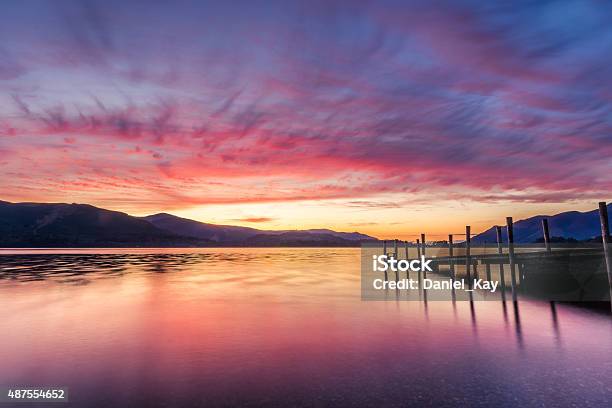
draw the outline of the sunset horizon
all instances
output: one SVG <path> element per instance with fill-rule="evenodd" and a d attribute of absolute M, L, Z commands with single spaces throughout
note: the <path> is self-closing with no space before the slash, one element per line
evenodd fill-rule
<path fill-rule="evenodd" d="M 379 7 L 367 4 L 350 13 L 321 4 L 311 7 L 287 3 L 220 5 L 183 8 L 157 3 L 144 8 L 129 4 L 117 14 L 111 3 L 88 3 L 67 7 L 44 2 L 28 9 L 11 2 L 3 10 L 3 30 L 12 33 L 12 42 L 0 45 L 0 167 L 3 200 L 13 201 L 86 203 L 139 216 L 163 211 L 204 222 L 278 229 L 326 228 L 361 231 L 381 237 L 406 238 L 422 232 L 443 235 L 471 224 L 476 231 L 512 216 L 518 218 L 593 208 L 598 201 L 612 199 L 611 94 L 597 79 L 605 80 L 605 60 L 596 46 L 610 36 L 602 17 L 573 1 L 564 10 L 543 4 L 510 12 L 489 7 L 437 7 L 418 1 L 413 13 L 399 6 Z M 552 17 L 569 9 L 575 10 L 571 20 Z M 560 42 L 546 42 L 555 32 Z M 548 16 L 536 25 L 533 16 Z M 590 30 L 570 31 L 585 24 Z"/>
<path fill-rule="evenodd" d="M 218 225 L 238 226 L 273 231 L 323 229 L 328 229 L 339 232 L 356 232 L 368 235 L 381 240 L 389 240 L 398 239 L 412 242 L 419 238 L 424 232 L 430 241 L 446 241 L 449 233 L 456 235 L 458 240 L 463 240 L 465 225 L 470 225 L 472 234 L 477 235 L 496 225 L 504 225 L 506 216 L 513 216 L 515 221 L 536 216 L 550 217 L 568 211 L 586 212 L 595 210 L 597 203 L 589 202 L 581 206 L 569 204 L 567 210 L 555 204 L 548 207 L 544 205 L 537 206 L 541 211 L 526 212 L 506 207 L 502 210 L 498 207 L 490 207 L 495 211 L 489 219 L 480 218 L 469 211 L 460 209 L 454 213 L 455 220 L 441 220 L 437 223 L 418 224 L 410 223 L 391 222 L 392 230 L 380 230 L 367 223 L 351 223 L 345 224 L 330 222 L 326 224 L 317 224 L 317 221 L 307 224 L 298 225 L 294 224 L 280 224 L 273 219 L 263 216 L 252 216 L 243 218 L 221 219 L 213 219 L 198 215 L 200 211 L 188 210 L 167 210 L 161 209 L 143 213 L 125 211 L 121 209 L 91 203 L 79 202 L 37 202 L 28 201 L 20 203 L 45 204 L 69 204 L 90 205 L 101 209 L 121 212 L 136 217 L 144 217 L 162 213 L 204 223 Z M 0 197 L 0 201 L 11 202 Z"/>

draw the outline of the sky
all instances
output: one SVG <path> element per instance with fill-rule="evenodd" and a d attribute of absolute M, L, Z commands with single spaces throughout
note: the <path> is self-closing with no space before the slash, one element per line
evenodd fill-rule
<path fill-rule="evenodd" d="M 593 210 L 599 201 L 612 199 L 612 2 L 582 0 L 493 2 L 489 1 L 307 1 L 189 2 L 175 1 L 9 1 L 0 4 L 0 200 L 86 203 L 135 215 L 166 212 L 211 223 L 242 225 L 267 229 L 322 228 L 369 233 L 378 237 L 410 239 L 422 231 L 433 237 L 462 232 L 467 223 L 476 231 L 504 222 L 506 216 L 523 217 L 572 210 Z"/>

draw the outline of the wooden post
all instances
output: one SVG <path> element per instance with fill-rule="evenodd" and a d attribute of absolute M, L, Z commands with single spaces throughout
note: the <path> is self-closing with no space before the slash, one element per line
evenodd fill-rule
<path fill-rule="evenodd" d="M 502 227 L 500 226 L 496 226 L 497 244 L 498 250 L 498 254 L 503 254 L 503 250 L 502 246 L 503 242 L 502 233 Z"/>
<path fill-rule="evenodd" d="M 610 295 L 611 309 L 612 307 L 612 256 L 610 248 L 610 236 L 609 221 L 608 216 L 607 207 L 605 202 L 599 202 L 599 210 L 601 227 L 602 241 L 607 272 L 610 289 Z"/>
<path fill-rule="evenodd" d="M 387 253 L 386 240 L 383 240 L 383 255 L 385 255 L 386 257 Z M 387 281 L 388 281 L 388 267 L 384 272 L 384 280 Z"/>
<path fill-rule="evenodd" d="M 421 236 L 422 254 L 424 257 L 426 253 L 426 245 L 425 234 L 422 233 Z"/>
<path fill-rule="evenodd" d="M 514 246 L 513 225 L 513 221 L 512 217 L 506 217 L 507 226 L 508 248 L 511 278 L 512 292 L 513 301 L 517 301 L 516 288 L 515 266 L 514 253 Z"/>
<path fill-rule="evenodd" d="M 420 259 L 421 255 L 421 252 L 420 241 L 417 237 L 416 241 L 417 253 L 418 258 Z M 421 275 L 420 268 L 417 274 L 417 281 L 420 282 L 421 280 Z M 420 283 L 419 284 L 420 286 Z"/>
<path fill-rule="evenodd" d="M 421 238 L 422 254 L 423 258 L 426 254 L 426 245 L 425 234 L 421 233 Z M 423 279 L 426 279 L 426 272 L 427 271 L 423 270 Z"/>
<path fill-rule="evenodd" d="M 397 268 L 398 256 L 398 241 L 396 238 L 394 241 L 394 257 L 396 261 L 396 269 L 395 273 L 396 277 L 396 281 L 399 281 L 399 269 Z"/>
<path fill-rule="evenodd" d="M 405 245 L 405 255 L 407 262 L 409 259 L 409 248 L 408 241 L 404 241 Z M 406 272 L 407 276 L 406 274 L 407 279 L 410 279 L 410 273 L 409 275 L 410 269 L 411 268 L 407 268 Z"/>
<path fill-rule="evenodd" d="M 453 255 L 453 235 L 449 234 L 448 238 L 449 248 L 449 270 L 451 277 L 452 280 L 455 280 L 455 275 Z"/>
<path fill-rule="evenodd" d="M 542 224 L 544 240 L 546 250 L 549 254 L 551 252 L 551 248 L 550 239 L 549 228 L 548 219 L 544 218 L 542 220 Z"/>
<path fill-rule="evenodd" d="M 468 281 L 468 285 L 470 289 L 472 287 L 471 276 L 470 267 L 471 269 L 471 232 L 471 228 L 470 226 L 466 226 L 466 242 L 465 240 L 466 246 L 466 272 Z"/>
<path fill-rule="evenodd" d="M 453 235 L 449 233 L 448 237 L 449 251 L 449 273 L 452 281 L 454 282 L 456 279 L 454 265 L 453 252 Z M 453 308 L 454 306 L 455 308 L 454 303 L 456 300 L 456 296 L 455 292 L 454 285 L 451 285 L 451 298 L 453 302 Z"/>
<path fill-rule="evenodd" d="M 502 300 L 505 301 L 505 281 L 503 261 L 500 261 L 499 265 L 500 277 L 500 281 L 502 293 Z M 498 254 L 501 255 L 503 254 L 503 250 L 502 245 L 503 241 L 502 234 L 502 227 L 500 226 L 496 226 L 497 245 L 498 249 Z"/>

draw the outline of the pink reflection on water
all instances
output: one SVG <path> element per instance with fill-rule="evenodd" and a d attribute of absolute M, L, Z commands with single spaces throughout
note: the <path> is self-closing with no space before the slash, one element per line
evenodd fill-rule
<path fill-rule="evenodd" d="M 398 398 L 441 404 L 458 396 L 459 402 L 483 387 L 489 387 L 493 402 L 517 402 L 508 390 L 518 394 L 519 401 L 579 401 L 587 395 L 596 402 L 606 401 L 612 391 L 601 379 L 612 374 L 608 356 L 612 350 L 612 325 L 608 316 L 567 306 L 556 306 L 556 316 L 548 303 L 521 302 L 515 312 L 513 303 L 485 302 L 428 302 L 361 302 L 358 249 L 202 249 L 198 250 L 112 250 L 80 252 L 36 260 L 41 254 L 3 257 L 2 270 L 11 270 L 12 278 L 0 280 L 0 384 L 54 384 L 71 386 L 71 398 L 81 406 L 136 403 L 159 404 L 175 401 L 190 404 L 199 400 L 213 405 L 255 403 L 310 405 L 321 403 L 385 404 Z M 41 280 L 20 281 L 12 269 L 27 261 L 43 275 Z M 576 381 L 587 385 L 575 388 Z"/>

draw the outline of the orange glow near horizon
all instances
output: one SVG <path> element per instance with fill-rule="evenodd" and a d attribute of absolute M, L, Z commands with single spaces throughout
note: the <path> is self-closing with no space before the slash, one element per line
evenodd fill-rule
<path fill-rule="evenodd" d="M 402 204 L 402 195 L 388 194 L 366 200 L 316 200 L 194 205 L 168 209 L 149 204 L 142 208 L 124 200 L 125 204 L 89 196 L 86 202 L 81 196 L 64 199 L 58 197 L 47 201 L 88 204 L 111 210 L 124 212 L 134 216 L 143 216 L 164 212 L 205 223 L 242 226 L 266 230 L 330 229 L 345 232 L 358 232 L 382 239 L 398 239 L 412 241 L 425 232 L 428 240 L 446 240 L 449 234 L 464 234 L 466 225 L 471 225 L 474 235 L 496 225 L 504 225 L 506 216 L 512 216 L 515 221 L 537 215 L 553 215 L 566 211 L 590 211 L 596 209 L 597 202 L 588 200 L 563 203 L 492 203 L 469 201 L 437 201 L 429 203 Z M 43 202 L 42 197 L 18 197 L 8 196 L 0 199 L 16 202 Z"/>
<path fill-rule="evenodd" d="M 569 203 L 565 205 L 551 204 L 513 205 L 472 203 L 462 204 L 443 202 L 438 203 L 434 206 L 422 206 L 375 209 L 349 207 L 343 202 L 324 202 L 311 201 L 294 203 L 256 204 L 213 206 L 197 207 L 169 212 L 175 215 L 207 223 L 233 225 L 272 230 L 311 229 L 327 228 L 337 231 L 362 233 L 382 239 L 397 239 L 413 241 L 422 233 L 427 233 L 427 240 L 446 240 L 449 233 L 464 234 L 466 225 L 471 225 L 473 233 L 479 233 L 495 225 L 504 225 L 506 216 L 513 216 L 516 221 L 536 215 L 552 215 L 569 210 L 588 211 L 595 209 L 596 203 Z M 251 218 L 268 218 L 269 220 L 258 222 L 244 221 Z"/>

